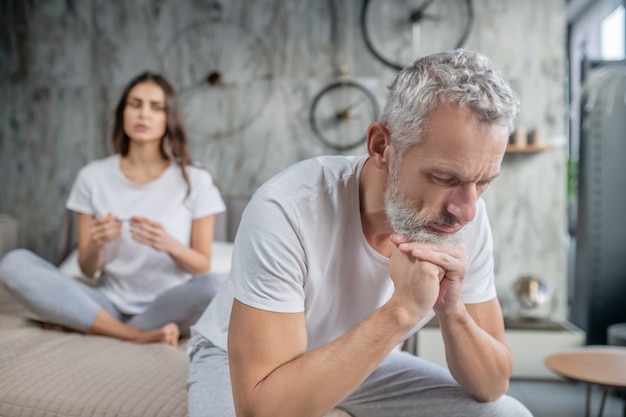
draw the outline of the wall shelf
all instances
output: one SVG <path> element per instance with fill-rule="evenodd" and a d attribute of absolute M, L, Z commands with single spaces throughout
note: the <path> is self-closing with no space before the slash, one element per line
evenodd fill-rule
<path fill-rule="evenodd" d="M 506 149 L 506 153 L 534 153 L 547 151 L 553 149 L 553 146 L 539 145 L 529 145 L 521 147 L 519 146 L 509 144 Z"/>

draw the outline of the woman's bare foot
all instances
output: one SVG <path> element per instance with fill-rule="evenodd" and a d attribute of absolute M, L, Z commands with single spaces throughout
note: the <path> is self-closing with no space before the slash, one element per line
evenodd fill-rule
<path fill-rule="evenodd" d="M 98 312 L 87 333 L 108 336 L 137 343 L 161 343 L 173 346 L 177 346 L 180 333 L 177 323 L 168 323 L 158 329 L 144 330 L 138 328 L 129 323 L 123 323 L 114 317 L 104 309 L 100 309 Z"/>
<path fill-rule="evenodd" d="M 178 341 L 180 334 L 179 326 L 175 323 L 168 323 L 160 329 L 163 333 L 163 337 L 161 342 L 175 347 L 178 346 Z"/>
<path fill-rule="evenodd" d="M 180 332 L 177 324 L 173 323 L 169 323 L 158 329 L 151 330 L 145 331 L 141 331 L 134 341 L 138 343 L 162 343 L 170 345 L 174 347 L 178 345 L 178 340 Z"/>

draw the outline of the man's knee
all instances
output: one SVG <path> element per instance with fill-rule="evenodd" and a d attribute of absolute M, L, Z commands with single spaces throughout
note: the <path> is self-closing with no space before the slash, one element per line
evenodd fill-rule
<path fill-rule="evenodd" d="M 528 409 L 516 399 L 507 395 L 505 395 L 495 401 L 481 404 L 485 411 L 479 415 L 487 417 L 532 417 L 532 415 Z"/>

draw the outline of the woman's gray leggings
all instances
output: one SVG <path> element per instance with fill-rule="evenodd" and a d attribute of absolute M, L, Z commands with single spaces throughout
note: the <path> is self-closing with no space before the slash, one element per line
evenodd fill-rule
<path fill-rule="evenodd" d="M 0 261 L 0 281 L 10 293 L 18 299 L 30 310 L 46 322 L 63 326 L 83 332 L 88 332 L 99 310 L 103 309 L 119 320 L 145 330 L 156 329 L 172 321 L 178 324 L 182 336 L 188 336 L 190 326 L 196 322 L 216 293 L 227 280 L 224 276 L 214 273 L 207 273 L 195 276 L 187 282 L 172 288 L 159 295 L 142 314 L 131 316 L 122 313 L 99 291 L 98 287 L 92 287 L 62 273 L 56 266 L 26 249 L 16 249 L 6 254 Z"/>

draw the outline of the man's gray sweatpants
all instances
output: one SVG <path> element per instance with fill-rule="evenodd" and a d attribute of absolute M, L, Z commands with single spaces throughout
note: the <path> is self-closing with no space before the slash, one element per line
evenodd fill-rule
<path fill-rule="evenodd" d="M 406 352 L 393 351 L 359 387 L 345 400 L 336 406 L 355 417 L 528 417 L 532 417 L 531 413 L 515 399 L 506 395 L 495 401 L 486 403 L 478 402 L 460 387 L 452 377 L 448 370 Z M 196 344 L 192 352 L 188 379 L 189 411 L 190 417 L 235 417 L 227 353 L 205 340 Z"/>

